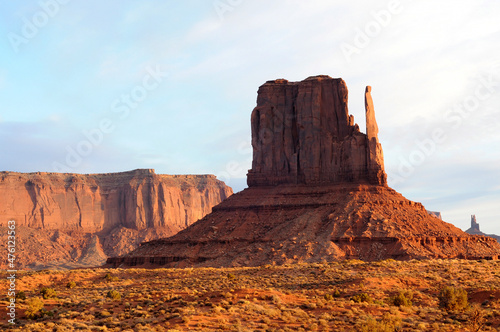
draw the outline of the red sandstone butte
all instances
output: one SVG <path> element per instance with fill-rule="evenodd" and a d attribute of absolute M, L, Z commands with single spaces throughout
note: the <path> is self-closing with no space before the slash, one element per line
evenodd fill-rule
<path fill-rule="evenodd" d="M 252 169 L 248 173 L 249 188 L 233 195 L 212 209 L 212 213 L 172 237 L 142 243 L 140 247 L 126 255 L 107 259 L 107 266 L 119 267 L 134 266 L 158 267 L 217 266 L 252 266 L 301 262 L 317 262 L 350 259 L 374 260 L 387 259 L 467 258 L 472 259 L 483 258 L 496 259 L 500 253 L 500 244 L 492 238 L 467 234 L 456 227 L 429 214 L 421 204 L 409 200 L 386 185 L 382 149 L 377 137 L 378 130 L 369 86 L 365 93 L 366 134 L 361 133 L 347 109 L 347 90 L 344 80 L 317 75 L 300 82 L 291 82 L 281 79 L 265 83 L 258 90 L 257 106 L 251 116 L 253 155 Z"/>
<path fill-rule="evenodd" d="M 5 228 L 8 220 L 16 220 L 17 242 L 16 267 L 55 267 L 94 266 L 103 264 L 107 256 L 124 254 L 136 248 L 140 242 L 173 235 L 211 212 L 212 207 L 231 195 L 232 190 L 212 175 L 158 175 L 151 169 L 141 169 L 128 172 L 101 174 L 22 173 L 0 172 L 0 227 Z"/>
<path fill-rule="evenodd" d="M 267 82 L 258 89 L 257 107 L 253 111 L 251 115 L 253 156 L 252 168 L 248 174 L 248 187 L 263 185 L 292 184 L 313 184 L 347 182 L 366 182 L 376 185 L 386 185 L 386 177 L 384 170 L 382 149 L 378 141 L 378 130 L 369 86 L 366 93 L 366 112 L 367 134 L 361 133 L 352 116 L 348 115 L 347 100 L 348 91 L 345 82 L 341 79 L 333 79 L 327 76 L 315 76 L 300 82 L 289 82 L 283 79 Z"/>

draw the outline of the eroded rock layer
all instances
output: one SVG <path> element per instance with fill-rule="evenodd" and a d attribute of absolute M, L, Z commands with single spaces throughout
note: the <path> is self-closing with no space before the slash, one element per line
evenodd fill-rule
<path fill-rule="evenodd" d="M 160 175 L 149 169 L 128 172 L 90 175 L 51 173 L 22 173 L 4 172 L 0 173 L 0 227 L 4 228 L 9 220 L 16 221 L 19 256 L 17 262 L 22 267 L 38 264 L 70 264 L 83 260 L 92 261 L 87 256 L 96 256 L 98 266 L 103 263 L 108 255 L 121 255 L 136 248 L 139 242 L 172 235 L 211 212 L 212 207 L 232 194 L 232 190 L 212 175 Z"/>

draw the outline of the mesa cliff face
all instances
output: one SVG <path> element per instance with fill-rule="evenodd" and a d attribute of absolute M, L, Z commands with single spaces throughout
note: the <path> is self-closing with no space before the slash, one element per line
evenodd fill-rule
<path fill-rule="evenodd" d="M 334 79 L 327 76 L 315 76 L 300 82 L 290 82 L 282 79 L 267 82 L 258 89 L 257 106 L 251 115 L 252 131 L 253 163 L 247 179 L 249 187 L 282 184 L 312 184 L 354 182 L 359 183 L 364 182 L 377 185 L 386 185 L 386 177 L 384 170 L 382 147 L 378 141 L 378 130 L 371 95 L 371 88 L 367 87 L 365 95 L 367 134 L 361 133 L 347 107 L 348 95 L 346 84 L 342 79 Z"/>
<path fill-rule="evenodd" d="M 231 195 L 232 190 L 212 175 L 160 175 L 149 169 L 144 169 L 127 172 L 103 174 L 20 173 L 6 172 L 0 173 L 0 226 L 6 227 L 8 220 L 16 220 L 16 228 L 25 231 L 18 233 L 19 243 L 25 245 L 28 251 L 18 255 L 25 267 L 35 262 L 41 263 L 50 261 L 37 256 L 47 246 L 59 245 L 60 254 L 44 253 L 53 260 L 64 258 L 68 263 L 77 261 L 82 258 L 88 246 L 101 248 L 106 255 L 119 255 L 135 248 L 139 241 L 172 235 L 185 228 L 210 212 L 212 207 Z M 28 230 L 35 230 L 37 235 L 26 243 L 23 235 L 32 233 Z M 37 252 L 30 253 L 29 245 Z"/>
<path fill-rule="evenodd" d="M 347 89 L 343 80 L 317 75 L 303 81 L 290 83 L 285 80 L 270 81 L 260 87 L 256 107 L 251 115 L 253 155 L 253 163 L 247 179 L 249 187 L 215 206 L 212 213 L 172 237 L 143 243 L 135 250 L 121 257 L 111 257 L 106 264 L 113 267 L 138 266 L 162 266 L 175 267 L 198 266 L 256 266 L 266 264 L 333 261 L 347 259 L 378 260 L 384 259 L 479 258 L 497 259 L 500 254 L 500 244 L 491 238 L 466 234 L 456 227 L 429 214 L 422 204 L 410 201 L 386 185 L 382 149 L 377 137 L 378 133 L 370 87 L 365 92 L 366 134 L 361 133 L 347 110 Z"/>

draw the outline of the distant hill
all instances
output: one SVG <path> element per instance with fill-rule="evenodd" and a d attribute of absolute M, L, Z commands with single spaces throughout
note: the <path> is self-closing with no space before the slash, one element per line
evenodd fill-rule
<path fill-rule="evenodd" d="M 466 233 L 473 235 L 479 235 L 488 236 L 494 238 L 499 242 L 500 242 L 500 236 L 492 234 L 486 234 L 481 231 L 479 225 L 476 220 L 476 216 L 472 214 L 471 219 L 471 226 L 467 231 L 466 229 Z"/>

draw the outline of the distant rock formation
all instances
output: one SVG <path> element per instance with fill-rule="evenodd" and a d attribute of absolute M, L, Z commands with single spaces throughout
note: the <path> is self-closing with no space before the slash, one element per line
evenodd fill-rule
<path fill-rule="evenodd" d="M 136 248 L 140 242 L 174 234 L 211 212 L 212 207 L 231 195 L 232 190 L 212 175 L 158 175 L 151 169 L 143 169 L 128 172 L 101 174 L 22 173 L 0 172 L 0 227 L 5 227 L 8 220 L 15 220 L 16 224 L 19 254 L 17 260 L 19 267 L 38 266 L 51 266 L 80 264 L 82 266 L 101 265 L 109 255 L 120 255 Z M 2 236 L 8 233 L 2 231 Z"/>
<path fill-rule="evenodd" d="M 362 182 L 378 185 L 386 185 L 386 175 L 384 171 L 383 152 L 378 140 L 378 129 L 371 94 L 371 87 L 367 87 L 365 95 L 367 134 L 360 133 L 359 128 L 354 122 L 353 115 L 349 116 L 347 106 L 347 88 L 343 79 L 333 79 L 327 76 L 315 76 L 300 82 L 292 82 L 282 79 L 267 82 L 259 88 L 256 108 L 251 112 L 253 157 L 252 168 L 248 174 L 248 183 L 249 187 L 283 184 L 305 184 L 310 185 L 326 183 Z"/>
<path fill-rule="evenodd" d="M 466 229 L 466 233 L 474 235 L 478 235 L 491 237 L 495 239 L 499 242 L 500 242 L 500 236 L 492 234 L 486 234 L 481 231 L 480 232 L 480 227 L 478 221 L 477 223 L 476 217 L 475 215 L 471 215 L 471 226 L 467 231 Z"/>
<path fill-rule="evenodd" d="M 427 210 L 428 213 L 433 216 L 442 220 L 442 217 L 441 212 L 431 211 Z"/>
<path fill-rule="evenodd" d="M 480 232 L 479 222 L 478 224 L 476 218 L 476 216 L 475 215 L 471 215 L 471 226 L 470 230 L 474 232 L 474 231 L 476 232 Z"/>
<path fill-rule="evenodd" d="M 456 227 L 430 215 L 421 204 L 410 201 L 386 185 L 381 146 L 377 139 L 378 129 L 375 118 L 370 86 L 365 91 L 365 105 L 367 134 L 361 134 L 347 110 L 347 89 L 343 80 L 317 75 L 300 82 L 289 82 L 282 79 L 268 82 L 259 88 L 256 108 L 252 111 L 251 121 L 254 158 L 248 177 L 249 188 L 235 194 L 213 208 L 213 212 L 174 236 L 144 243 L 134 251 L 121 257 L 108 258 L 107 267 L 146 266 L 186 267 L 191 266 L 253 266 L 284 263 L 333 261 L 345 259 L 377 260 L 391 258 L 399 259 L 448 258 L 482 258 L 497 259 L 500 254 L 500 244 L 492 238 L 468 235 Z"/>

